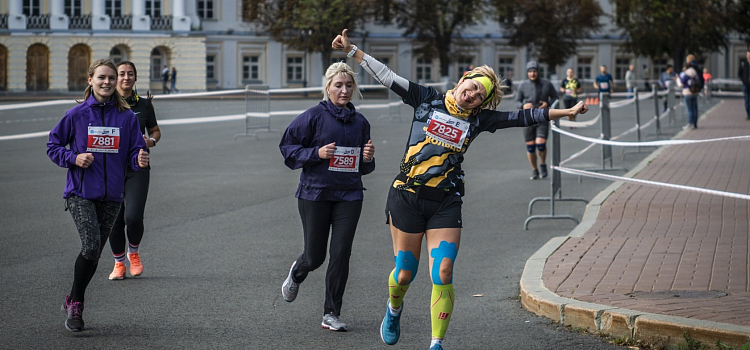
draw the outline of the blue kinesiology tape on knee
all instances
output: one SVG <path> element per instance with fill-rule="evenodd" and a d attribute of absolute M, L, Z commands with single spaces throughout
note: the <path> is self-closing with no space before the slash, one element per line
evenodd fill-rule
<path fill-rule="evenodd" d="M 541 144 L 536 144 L 536 149 L 537 147 L 538 151 L 542 152 L 546 150 L 546 143 L 539 143 Z"/>
<path fill-rule="evenodd" d="M 532 145 L 526 145 L 527 149 L 527 152 L 530 153 L 535 153 L 535 145 L 531 144 Z"/>
<path fill-rule="evenodd" d="M 393 277 L 395 281 L 398 281 L 398 277 L 401 270 L 406 270 L 411 271 L 411 278 L 407 284 L 410 284 L 416 276 L 418 268 L 418 262 L 414 254 L 410 251 L 399 251 L 398 256 L 394 257 L 395 262 L 395 266 L 394 273 Z"/>
<path fill-rule="evenodd" d="M 457 256 L 457 245 L 454 243 L 450 243 L 446 241 L 441 241 L 438 247 L 431 250 L 430 255 L 434 259 L 431 272 L 432 276 L 433 284 L 443 285 L 439 274 L 440 268 L 443 258 L 447 258 L 452 260 L 454 263 Z M 448 284 L 452 284 L 452 273 L 451 275 L 451 281 L 448 282 Z"/>

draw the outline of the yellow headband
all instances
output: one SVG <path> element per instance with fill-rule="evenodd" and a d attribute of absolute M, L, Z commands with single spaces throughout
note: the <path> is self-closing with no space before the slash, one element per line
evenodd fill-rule
<path fill-rule="evenodd" d="M 469 73 L 464 76 L 465 79 L 470 79 L 475 80 L 481 83 L 485 87 L 487 96 L 483 102 L 488 101 L 494 94 L 494 85 L 489 78 L 483 75 L 479 74 L 473 74 L 473 75 Z"/>

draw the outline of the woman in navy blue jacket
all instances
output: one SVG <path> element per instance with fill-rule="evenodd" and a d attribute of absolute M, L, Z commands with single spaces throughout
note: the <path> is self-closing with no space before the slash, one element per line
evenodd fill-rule
<path fill-rule="evenodd" d="M 351 101 L 353 95 L 358 89 L 352 68 L 342 62 L 336 62 L 328 68 L 325 75 L 324 100 L 295 118 L 285 131 L 279 146 L 286 165 L 292 169 L 302 168 L 299 185 L 296 193 L 302 223 L 305 246 L 302 254 L 294 261 L 282 286 L 282 296 L 289 303 L 296 298 L 299 286 L 310 272 L 321 266 L 325 260 L 330 231 L 330 257 L 325 279 L 326 287 L 322 327 L 335 331 L 347 331 L 347 325 L 339 319 L 343 297 L 349 272 L 349 260 L 356 228 L 362 208 L 363 188 L 361 176 L 372 172 L 375 168 L 374 147 L 370 138 L 370 125 L 363 115 L 356 111 Z"/>

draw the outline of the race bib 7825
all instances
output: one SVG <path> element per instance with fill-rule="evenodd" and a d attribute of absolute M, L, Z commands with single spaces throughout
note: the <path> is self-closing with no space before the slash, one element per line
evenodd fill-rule
<path fill-rule="evenodd" d="M 460 119 L 439 111 L 434 111 L 430 118 L 426 132 L 431 137 L 440 140 L 456 148 L 461 149 L 469 129 L 470 123 L 464 120 Z"/>

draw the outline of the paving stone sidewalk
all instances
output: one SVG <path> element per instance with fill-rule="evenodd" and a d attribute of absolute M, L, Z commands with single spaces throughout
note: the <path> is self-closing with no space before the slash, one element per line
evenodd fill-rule
<path fill-rule="evenodd" d="M 669 338 L 672 343 L 680 340 L 683 330 L 712 347 L 719 340 L 736 347 L 750 341 L 750 201 L 708 194 L 617 182 L 590 204 L 583 222 L 570 236 L 552 241 L 529 260 L 521 285 L 523 305 L 530 310 L 573 326 L 588 328 L 616 336 L 655 337 Z M 664 147 L 647 159 L 634 177 L 647 180 L 750 195 L 750 141 L 721 141 Z M 731 99 L 722 102 L 701 117 L 697 129 L 683 131 L 677 137 L 683 139 L 710 139 L 734 136 L 750 135 L 750 120 L 746 120 L 742 99 Z"/>

